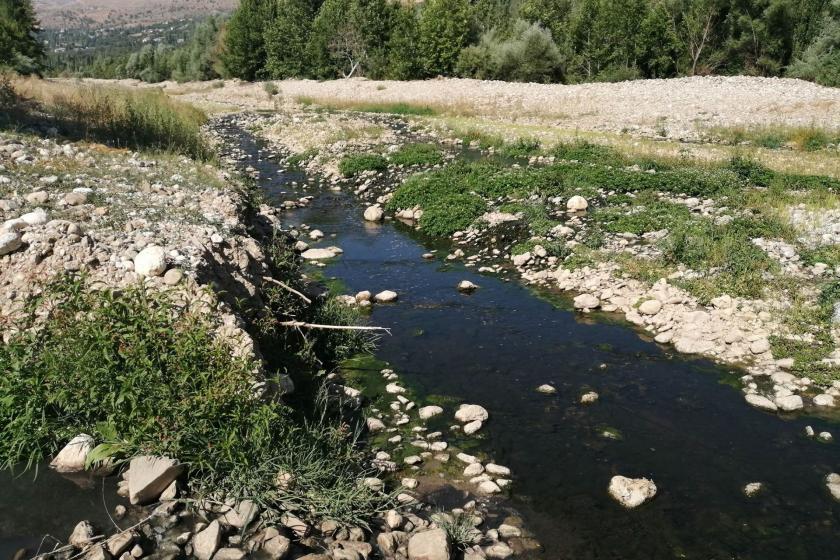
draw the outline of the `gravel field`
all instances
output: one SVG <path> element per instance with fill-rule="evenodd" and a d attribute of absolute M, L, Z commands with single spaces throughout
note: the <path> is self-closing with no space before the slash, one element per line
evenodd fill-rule
<path fill-rule="evenodd" d="M 284 100 L 308 97 L 318 101 L 341 104 L 406 102 L 460 114 L 490 116 L 518 122 L 544 123 L 584 130 L 663 135 L 672 138 L 690 138 L 705 127 L 777 125 L 840 128 L 840 89 L 823 87 L 799 79 L 739 77 L 703 77 L 573 85 L 546 85 L 455 79 L 403 82 L 356 79 L 319 82 L 308 80 L 289 80 L 276 83 Z M 186 99 L 253 109 L 269 109 L 274 106 L 261 85 L 229 81 L 222 87 L 205 84 L 163 84 L 167 91 L 183 94 Z"/>

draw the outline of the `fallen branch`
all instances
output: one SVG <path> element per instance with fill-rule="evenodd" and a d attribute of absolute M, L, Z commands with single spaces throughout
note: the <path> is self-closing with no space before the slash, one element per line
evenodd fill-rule
<path fill-rule="evenodd" d="M 348 330 L 371 331 L 382 331 L 387 332 L 390 336 L 391 332 L 389 328 L 373 326 L 352 326 L 330 325 L 316 324 L 299 321 L 288 321 L 279 323 L 279 325 L 288 327 L 297 328 L 325 329 L 338 330 Z"/>
<path fill-rule="evenodd" d="M 276 284 L 299 297 L 304 301 L 309 304 L 313 303 L 309 298 L 302 293 L 296 290 L 284 283 L 271 277 L 266 276 L 262 278 L 265 281 L 271 282 Z"/>

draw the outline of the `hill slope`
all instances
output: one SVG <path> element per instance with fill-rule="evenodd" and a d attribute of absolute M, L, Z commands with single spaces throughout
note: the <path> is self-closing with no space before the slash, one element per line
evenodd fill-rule
<path fill-rule="evenodd" d="M 44 28 L 63 28 L 138 25 L 152 24 L 177 19 L 230 11 L 238 4 L 238 0 L 142 0 L 138 2 L 126 2 L 122 0 L 35 0 L 35 6 Z"/>

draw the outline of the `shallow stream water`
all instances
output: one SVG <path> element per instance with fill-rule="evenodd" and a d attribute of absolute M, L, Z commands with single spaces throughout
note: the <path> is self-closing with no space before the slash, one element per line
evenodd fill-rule
<path fill-rule="evenodd" d="M 386 361 L 421 395 L 444 395 L 487 407 L 491 415 L 481 442 L 499 463 L 512 467 L 515 480 L 512 502 L 545 549 L 539 558 L 648 560 L 669 558 L 783 560 L 840 558 L 840 504 L 833 501 L 824 485 L 825 474 L 840 469 L 840 444 L 822 444 L 804 436 L 804 426 L 833 430 L 834 426 L 816 418 L 776 416 L 750 408 L 732 382 L 739 373 L 702 360 L 688 360 L 641 338 L 635 330 L 608 317 L 583 317 L 567 309 L 567 298 L 444 262 L 448 243 L 427 238 L 400 223 L 369 224 L 362 219 L 362 207 L 351 194 L 299 187 L 307 180 L 300 172 L 285 172 L 266 156 L 266 146 L 240 132 L 240 146 L 251 158 L 241 163 L 261 171 L 260 185 L 278 201 L 314 193 L 313 205 L 287 214 L 287 225 L 306 224 L 327 234 L 321 245 L 339 245 L 345 253 L 325 268 L 325 275 L 339 279 L 351 293 L 391 289 L 401 294 L 398 304 L 375 306 L 370 323 L 391 328 L 393 335 L 382 339 L 377 357 Z M 651 477 L 660 489 L 653 501 L 633 511 L 623 510 L 607 496 L 608 481 L 615 474 Z M 742 495 L 743 486 L 756 480 L 766 484 L 765 492 L 751 499 Z M 482 286 L 475 294 L 463 295 L 454 288 L 464 278 Z M 579 396 L 590 389 L 599 392 L 600 400 L 593 406 L 578 405 Z M 535 387 L 549 382 L 559 390 L 554 396 L 538 394 Z M 434 249 L 440 258 L 427 262 L 420 255 Z M 603 437 L 605 429 L 618 434 L 619 440 Z"/>
<path fill-rule="evenodd" d="M 375 306 L 370 323 L 391 328 L 393 335 L 382 339 L 376 356 L 387 361 L 420 396 L 441 395 L 486 406 L 492 416 L 482 432 L 481 444 L 499 463 L 512 467 L 515 483 L 510 501 L 545 548 L 537 557 L 549 560 L 647 560 L 670 559 L 831 560 L 840 558 L 840 504 L 832 500 L 824 485 L 825 474 L 840 470 L 840 443 L 822 444 L 803 435 L 805 425 L 840 433 L 838 427 L 818 418 L 777 416 L 749 408 L 732 382 L 737 373 L 703 360 L 688 360 L 642 338 L 632 328 L 604 315 L 583 317 L 567 309 L 568 299 L 548 291 L 536 291 L 500 277 L 480 275 L 458 263 L 446 264 L 447 242 L 425 237 L 399 223 L 369 224 L 362 220 L 362 208 L 352 195 L 301 187 L 307 178 L 299 172 L 285 173 L 267 155 L 265 146 L 233 126 L 227 131 L 250 158 L 240 162 L 261 172 L 260 186 L 278 201 L 310 194 L 318 195 L 312 206 L 286 214 L 287 225 L 305 223 L 328 234 L 321 245 L 339 245 L 345 253 L 326 267 L 325 275 L 341 279 L 349 291 L 393 289 L 401 295 L 398 304 Z M 0 477 L 0 558 L 10 557 L 22 544 L 32 544 L 48 532 L 64 540 L 80 518 L 108 524 L 100 487 L 83 489 L 51 472 L 38 479 Z M 633 511 L 623 510 L 607 496 L 608 481 L 615 474 L 653 478 L 659 490 L 654 500 Z M 742 493 L 743 485 L 756 481 L 766 484 L 766 491 L 749 500 Z M 482 286 L 472 296 L 459 293 L 454 287 L 463 278 Z M 578 404 L 579 396 L 590 389 L 599 392 L 600 400 L 590 407 Z M 552 383 L 559 391 L 550 397 L 534 391 L 541 384 Z M 105 488 L 109 511 L 114 506 L 114 490 Z M 420 255 L 436 249 L 439 259 L 426 261 Z M 617 434 L 618 440 L 603 437 L 605 430 Z"/>

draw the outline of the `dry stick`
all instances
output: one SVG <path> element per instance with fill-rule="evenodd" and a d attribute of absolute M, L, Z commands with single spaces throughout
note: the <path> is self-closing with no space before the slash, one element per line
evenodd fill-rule
<path fill-rule="evenodd" d="M 378 331 L 386 331 L 390 336 L 391 332 L 390 328 L 371 326 L 352 326 L 330 325 L 316 324 L 299 321 L 288 321 L 279 323 L 279 325 L 288 327 L 301 328 L 323 329 L 342 330 Z"/>
<path fill-rule="evenodd" d="M 267 277 L 263 277 L 263 281 L 268 281 L 276 284 L 280 286 L 290 292 L 300 297 L 304 301 L 309 304 L 313 303 L 310 299 L 300 292 L 292 288 L 286 284 L 282 282 L 271 277 L 265 276 Z"/>
<path fill-rule="evenodd" d="M 139 522 L 108 537 L 109 539 L 133 530 L 145 524 L 155 517 L 154 512 L 152 514 L 139 521 Z M 59 548 L 47 553 L 40 554 L 32 558 L 31 560 L 40 560 L 45 558 L 54 553 L 75 548 L 71 545 L 66 545 L 66 546 Z M 103 541 L 107 538 L 102 535 L 98 535 L 89 540 L 98 542 L 92 546 L 104 546 Z M 92 547 L 87 547 L 82 552 L 71 557 L 67 560 L 75 560 L 86 555 Z"/>

